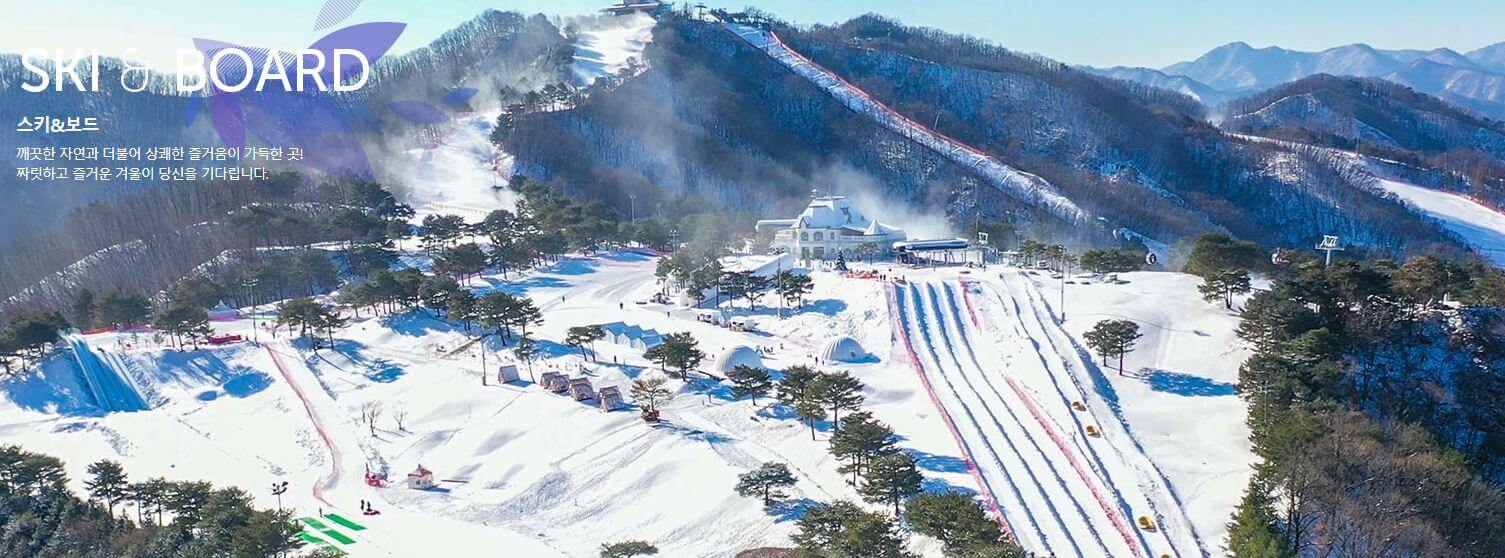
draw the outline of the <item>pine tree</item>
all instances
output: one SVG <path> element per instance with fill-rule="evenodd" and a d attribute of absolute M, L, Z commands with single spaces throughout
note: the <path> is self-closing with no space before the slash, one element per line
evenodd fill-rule
<path fill-rule="evenodd" d="M 531 377 L 533 375 L 532 362 L 538 359 L 542 354 L 542 350 L 534 340 L 527 335 L 523 335 L 518 338 L 517 343 L 513 349 L 514 356 L 528 368 Z"/>
<path fill-rule="evenodd" d="M 838 250 L 837 256 L 834 268 L 837 272 L 838 271 L 844 272 L 849 270 L 845 259 L 843 251 Z"/>
<path fill-rule="evenodd" d="M 652 377 L 648 378 L 638 378 L 633 381 L 630 393 L 634 400 L 651 412 L 657 411 L 659 404 L 666 401 L 672 397 L 672 393 L 665 387 L 668 379 L 660 377 Z"/>
<path fill-rule="evenodd" d="M 1084 335 L 1087 344 L 1101 355 L 1106 363 L 1106 359 L 1115 356 L 1119 359 L 1118 368 L 1119 375 L 1123 375 L 1123 357 L 1132 350 L 1135 343 L 1142 335 L 1138 331 L 1138 324 L 1130 320 L 1115 319 L 1100 321 Z"/>
<path fill-rule="evenodd" d="M 1267 488 L 1256 476 L 1247 487 L 1243 498 L 1233 515 L 1229 527 L 1227 548 L 1232 558 L 1287 558 L 1291 555 L 1287 549 L 1287 542 L 1279 529 Z"/>
<path fill-rule="evenodd" d="M 948 492 L 944 493 L 923 493 L 909 499 L 904 508 L 906 521 L 916 532 L 939 539 L 945 546 L 945 556 L 1003 558 L 1026 558 L 1023 550 L 1007 540 L 998 522 L 988 516 L 981 505 L 970 495 L 959 493 Z"/>
<path fill-rule="evenodd" d="M 913 454 L 899 452 L 874 458 L 868 466 L 863 477 L 863 482 L 859 491 L 867 501 L 875 503 L 888 503 L 892 505 L 896 516 L 900 514 L 900 504 L 906 499 L 921 492 L 923 478 L 918 469 Z"/>
<path fill-rule="evenodd" d="M 656 546 L 644 541 L 638 541 L 634 540 L 608 544 L 603 543 L 599 554 L 600 558 L 631 558 L 636 556 L 653 555 L 658 554 L 659 550 Z"/>
<path fill-rule="evenodd" d="M 798 531 L 790 537 L 804 555 L 813 556 L 879 558 L 901 558 L 910 556 L 904 549 L 905 544 L 904 537 L 892 520 L 880 514 L 866 511 L 851 502 L 838 501 L 831 504 L 811 506 L 797 522 Z"/>
<path fill-rule="evenodd" d="M 812 440 L 816 440 L 815 431 L 815 422 L 825 416 L 825 408 L 820 402 L 808 397 L 795 402 L 794 411 L 797 417 L 808 424 L 811 430 L 811 436 Z"/>
<path fill-rule="evenodd" d="M 865 398 L 861 393 L 864 388 L 863 383 L 848 372 L 844 371 L 837 373 L 821 373 L 807 386 L 808 396 L 832 411 L 833 428 L 839 429 L 840 412 L 845 409 L 854 409 L 861 405 Z"/>
<path fill-rule="evenodd" d="M 85 481 L 85 486 L 93 497 L 104 502 L 111 514 L 116 503 L 128 495 L 129 483 L 124 469 L 118 462 L 107 460 L 102 460 L 88 466 L 86 471 L 92 477 Z"/>
<path fill-rule="evenodd" d="M 894 432 L 890 427 L 873 419 L 871 413 L 866 411 L 858 411 L 843 417 L 841 427 L 833 432 L 830 442 L 830 452 L 834 457 L 848 462 L 839 468 L 840 472 L 852 474 L 854 486 L 866 466 L 875 458 L 896 452 Z"/>
<path fill-rule="evenodd" d="M 780 402 L 786 405 L 792 406 L 805 399 L 805 394 L 810 383 L 818 376 L 818 372 L 804 365 L 794 365 L 784 370 L 777 386 L 777 397 Z"/>
<path fill-rule="evenodd" d="M 662 370 L 667 372 L 672 370 L 676 378 L 685 379 L 688 375 L 688 371 L 698 366 L 704 358 L 704 353 L 698 349 L 698 343 L 690 333 L 686 332 L 670 334 L 664 337 L 661 343 L 652 347 L 645 352 L 644 357 L 650 361 L 660 365 Z"/>
<path fill-rule="evenodd" d="M 727 376 L 733 382 L 732 393 L 734 397 L 751 397 L 755 406 L 759 397 L 766 397 L 774 387 L 770 374 L 765 369 L 738 365 Z"/>
<path fill-rule="evenodd" d="M 736 490 L 739 495 L 746 497 L 761 497 L 765 506 L 770 506 L 786 496 L 781 489 L 795 484 L 796 480 L 785 464 L 769 462 L 740 476 Z"/>

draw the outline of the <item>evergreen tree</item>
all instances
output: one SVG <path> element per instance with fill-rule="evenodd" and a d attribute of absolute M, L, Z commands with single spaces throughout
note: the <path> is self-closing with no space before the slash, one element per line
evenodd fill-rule
<path fill-rule="evenodd" d="M 780 402 L 786 405 L 792 406 L 804 400 L 809 384 L 818 376 L 818 372 L 805 365 L 793 365 L 783 371 L 782 376 L 777 385 L 777 397 Z"/>
<path fill-rule="evenodd" d="M 838 250 L 834 268 L 837 271 L 844 272 L 849 270 L 842 250 Z"/>
<path fill-rule="evenodd" d="M 923 493 L 909 499 L 905 504 L 904 510 L 907 522 L 916 532 L 939 539 L 945 546 L 945 554 L 950 557 L 985 558 L 1026 558 L 1026 553 L 1016 545 L 1008 541 L 998 522 L 988 516 L 984 509 L 973 497 L 966 494 L 947 492 L 943 493 Z"/>
<path fill-rule="evenodd" d="M 864 388 L 863 383 L 848 372 L 843 371 L 838 373 L 820 373 L 807 387 L 807 396 L 831 410 L 832 414 L 833 428 L 839 429 L 840 423 L 840 411 L 848 409 L 856 409 L 865 399 L 861 392 Z"/>
<path fill-rule="evenodd" d="M 1105 364 L 1107 359 L 1111 357 L 1117 357 L 1119 361 L 1118 366 L 1119 375 L 1123 375 L 1123 357 L 1133 349 L 1135 342 L 1143 335 L 1138 332 L 1138 324 L 1130 320 L 1115 319 L 1100 321 L 1084 335 L 1087 344 L 1101 355 Z"/>
<path fill-rule="evenodd" d="M 781 489 L 795 484 L 796 480 L 785 464 L 769 462 L 740 476 L 736 490 L 739 495 L 746 497 L 761 497 L 765 506 L 770 506 L 786 496 Z"/>
<path fill-rule="evenodd" d="M 145 297 L 133 294 L 124 294 L 117 292 L 111 292 L 100 298 L 97 311 L 97 319 L 103 324 L 116 327 L 141 323 L 145 321 L 150 314 L 150 304 Z"/>
<path fill-rule="evenodd" d="M 838 459 L 847 461 L 839 470 L 853 475 L 853 485 L 857 484 L 858 478 L 872 461 L 879 457 L 897 452 L 894 433 L 890 427 L 872 418 L 871 412 L 866 411 L 857 411 L 841 419 L 841 427 L 833 432 L 830 442 L 830 453 Z"/>
<path fill-rule="evenodd" d="M 1234 295 L 1250 292 L 1251 288 L 1251 280 L 1247 271 L 1240 269 L 1224 269 L 1208 272 L 1203 278 L 1203 283 L 1197 287 L 1204 299 L 1210 302 L 1222 299 L 1225 303 L 1225 308 L 1232 309 Z"/>
<path fill-rule="evenodd" d="M 815 431 L 815 422 L 825 417 L 825 409 L 821 402 L 817 401 L 809 397 L 807 397 L 796 402 L 794 406 L 794 412 L 798 418 L 807 423 L 811 430 L 811 436 L 812 440 L 816 440 Z"/>
<path fill-rule="evenodd" d="M 698 349 L 698 343 L 689 332 L 685 332 L 670 334 L 664 337 L 661 343 L 650 348 L 645 352 L 644 357 L 650 361 L 660 365 L 662 370 L 669 372 L 679 379 L 687 378 L 689 370 L 693 369 L 701 363 L 705 356 L 703 352 Z"/>
<path fill-rule="evenodd" d="M 759 397 L 766 397 L 771 391 L 773 387 L 771 376 L 766 369 L 738 365 L 728 375 L 729 380 L 733 382 L 732 393 L 734 397 L 751 397 L 755 406 Z"/>
<path fill-rule="evenodd" d="M 797 522 L 798 531 L 791 537 L 803 555 L 826 558 L 902 558 L 910 556 L 904 549 L 905 543 L 904 537 L 891 520 L 881 514 L 865 511 L 851 502 L 840 501 L 827 505 L 811 506 Z"/>
<path fill-rule="evenodd" d="M 1287 558 L 1292 556 L 1287 549 L 1288 544 L 1280 530 L 1270 499 L 1267 494 L 1268 488 L 1256 477 L 1251 482 L 1245 493 L 1228 526 L 1229 530 L 1227 548 L 1230 556 L 1234 558 Z"/>
<path fill-rule="evenodd" d="M 879 456 L 873 459 L 866 469 L 859 491 L 867 501 L 875 503 L 887 503 L 892 505 L 896 517 L 900 512 L 900 503 L 921 491 L 923 478 L 918 469 L 913 455 L 903 452 Z"/>
<path fill-rule="evenodd" d="M 656 412 L 660 404 L 669 400 L 672 396 L 672 392 L 666 388 L 667 379 L 660 377 L 640 378 L 633 381 L 630 393 L 635 401 L 646 408 L 650 412 Z"/>
<path fill-rule="evenodd" d="M 212 335 L 212 330 L 209 324 L 207 311 L 203 307 L 178 303 L 170 306 L 156 317 L 153 321 L 153 327 L 172 336 L 176 344 L 180 349 L 184 340 L 191 342 L 196 351 L 199 341 Z"/>
<path fill-rule="evenodd" d="M 81 290 L 77 293 L 72 307 L 73 311 L 73 323 L 78 327 L 82 329 L 89 329 L 94 327 L 97 306 L 94 293 L 90 290 L 86 288 Z"/>
<path fill-rule="evenodd" d="M 85 486 L 93 497 L 105 503 L 112 515 L 115 504 L 127 496 L 130 484 L 123 468 L 118 462 L 107 460 L 102 460 L 89 465 L 86 471 L 91 477 L 85 481 Z"/>
<path fill-rule="evenodd" d="M 519 336 L 516 344 L 513 349 L 514 356 L 526 365 L 531 377 L 533 373 L 532 363 L 542 355 L 542 350 L 534 340 L 529 336 L 525 334 Z"/>
<path fill-rule="evenodd" d="M 637 556 L 652 555 L 656 555 L 659 551 L 657 547 L 647 542 L 634 540 L 608 544 L 603 543 L 600 552 L 600 558 L 629 558 Z"/>
<path fill-rule="evenodd" d="M 579 350 L 583 359 L 587 359 L 586 347 L 605 337 L 605 330 L 599 325 L 589 325 L 585 326 L 577 326 L 569 328 L 565 340 L 565 345 Z"/>

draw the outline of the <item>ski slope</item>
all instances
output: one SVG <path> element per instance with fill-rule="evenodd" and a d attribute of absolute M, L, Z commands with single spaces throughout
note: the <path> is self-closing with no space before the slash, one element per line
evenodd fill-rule
<path fill-rule="evenodd" d="M 1110 429 L 1094 418 L 1097 410 L 1073 411 L 1071 403 L 1088 399 L 1067 369 L 1074 353 L 1057 350 L 1065 335 L 1038 314 L 1028 285 L 1020 281 L 950 280 L 943 277 L 919 277 L 893 288 L 899 331 L 915 349 L 917 371 L 924 376 L 959 432 L 962 444 L 981 477 L 983 491 L 1001 510 L 1007 527 L 1024 547 L 1047 556 L 1199 556 L 1202 552 L 1179 507 L 1168 499 L 1148 460 L 1129 443 L 1116 443 L 1127 434 Z M 1144 531 L 1134 524 L 1139 515 L 1157 518 L 1158 531 Z M 1105 439 L 1086 435 L 1086 425 L 1103 428 Z"/>
<path fill-rule="evenodd" d="M 670 383 L 678 395 L 661 409 L 666 423 L 654 428 L 638 419 L 634 407 L 609 413 L 540 388 L 530 380 L 548 369 L 590 378 L 594 386 L 627 386 L 633 378 L 661 373 L 638 350 L 602 342 L 588 349 L 591 360 L 561 343 L 569 327 L 618 320 L 667 333 L 689 331 L 707 354 L 706 367 L 733 345 L 757 347 L 772 370 L 800 363 L 850 372 L 866 383 L 864 407 L 901 434 L 900 447 L 916 455 L 928 490 L 975 491 L 1027 547 L 1059 556 L 1215 556 L 1225 522 L 1246 480 L 1250 458 L 1237 397 L 1162 392 L 1151 375 L 1107 378 L 1074 350 L 1075 338 L 1104 312 L 1122 312 L 1146 324 L 1144 347 L 1129 357 L 1133 366 L 1197 375 L 1205 354 L 1224 354 L 1231 362 L 1210 372 L 1219 380 L 1236 373 L 1238 352 L 1226 352 L 1236 318 L 1195 298 L 1195 281 L 1178 274 L 1125 274 L 1127 285 L 1071 285 L 1067 298 L 1081 314 L 1057 327 L 1037 278 L 1010 270 L 976 273 L 851 265 L 910 278 L 903 286 L 817 270 L 804 309 L 783 308 L 772 295 L 751 309 L 744 300 L 720 305 L 724 313 L 756 319 L 757 331 L 737 332 L 698 321 L 691 310 L 645 302 L 657 289 L 651 255 L 610 252 L 572 258 L 520 275 L 481 274 L 471 287 L 528 296 L 544 312 L 545 323 L 531 331 L 546 353 L 516 384 L 481 383 L 483 349 L 489 372 L 511 353 L 493 338 L 483 346 L 461 327 L 421 311 L 375 319 L 366 310 L 325 349 L 258 329 L 259 342 L 178 351 L 151 347 L 137 335 L 105 333 L 84 338 L 91 349 L 116 353 L 152 408 L 142 412 L 108 412 L 92 402 L 70 357 L 48 361 L 39 374 L 0 383 L 0 439 L 64 458 L 76 483 L 89 463 L 102 458 L 120 460 L 134 478 L 204 479 L 247 489 L 263 507 L 279 503 L 264 487 L 290 482 L 281 504 L 310 519 L 336 513 L 365 525 L 342 544 L 321 530 L 314 533 L 352 556 L 490 556 L 503 547 L 521 556 L 595 556 L 601 543 L 632 539 L 652 540 L 668 556 L 727 556 L 746 548 L 787 545 L 802 505 L 859 497 L 827 450 L 831 424 L 821 420 L 813 433 L 782 406 L 732 398 L 726 385 L 705 379 Z M 788 505 L 770 509 L 734 493 L 738 475 L 770 460 L 788 464 L 798 480 Z M 859 363 L 814 363 L 823 341 L 842 334 L 856 339 L 875 358 Z M 422 492 L 400 486 L 405 474 L 421 465 L 435 472 L 439 488 Z M 214 322 L 217 332 L 253 335 L 250 322 Z M 913 536 L 911 551 L 939 557 L 937 541 Z M 395 485 L 371 488 L 362 481 L 367 470 L 386 474 Z M 1208 336 L 1155 331 L 1151 323 L 1210 331 Z M 383 409 L 373 428 L 359 419 L 367 403 Z M 382 515 L 361 517 L 359 501 L 372 502 Z M 1143 514 L 1160 527 L 1148 532 L 1134 523 Z M 1083 435 L 1087 424 L 1103 430 L 1102 438 Z M 1207 415 L 1187 422 L 1188 411 Z"/>
<path fill-rule="evenodd" d="M 626 67 L 629 59 L 640 58 L 644 47 L 652 41 L 652 31 L 655 21 L 651 16 L 638 11 L 624 16 L 600 16 L 585 18 L 578 22 L 578 33 L 575 43 L 575 53 L 571 68 L 571 75 L 576 85 L 583 86 L 589 85 L 599 78 L 614 76 Z"/>
<path fill-rule="evenodd" d="M 1089 215 L 1043 178 L 1014 168 L 970 146 L 926 127 L 898 113 L 857 87 L 790 48 L 774 33 L 746 24 L 724 23 L 726 29 L 760 50 L 799 76 L 819 87 L 852 111 L 865 116 L 887 129 L 918 143 L 951 160 L 974 171 L 992 187 L 1009 196 L 1031 205 L 1044 208 L 1068 222 L 1081 222 L 1089 219 Z"/>
<path fill-rule="evenodd" d="M 472 222 L 479 221 L 493 209 L 515 209 L 516 195 L 505 187 L 511 175 L 511 157 L 494 146 L 489 138 L 500 111 L 493 110 L 459 115 L 433 132 L 437 134 L 426 145 L 396 154 L 403 160 L 392 167 L 400 170 L 393 181 L 403 201 L 414 207 L 416 221 L 429 214 L 457 214 Z"/>
<path fill-rule="evenodd" d="M 1437 219 L 1448 229 L 1456 233 L 1497 266 L 1505 266 L 1505 215 L 1495 210 L 1462 196 L 1439 190 L 1415 185 L 1395 180 L 1382 178 L 1377 180 L 1378 188 L 1395 195 L 1417 209 Z"/>

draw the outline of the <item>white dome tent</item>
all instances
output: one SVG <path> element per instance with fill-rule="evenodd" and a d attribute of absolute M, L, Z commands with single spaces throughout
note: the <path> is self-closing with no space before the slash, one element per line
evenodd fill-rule
<path fill-rule="evenodd" d="M 820 357 L 823 362 L 856 362 L 868 358 L 868 354 L 855 339 L 844 335 L 832 338 L 824 344 L 820 353 Z"/>
<path fill-rule="evenodd" d="M 739 345 L 726 350 L 715 362 L 715 369 L 718 373 L 725 374 L 732 372 L 738 366 L 745 366 L 753 368 L 763 368 L 760 354 L 749 346 Z"/>

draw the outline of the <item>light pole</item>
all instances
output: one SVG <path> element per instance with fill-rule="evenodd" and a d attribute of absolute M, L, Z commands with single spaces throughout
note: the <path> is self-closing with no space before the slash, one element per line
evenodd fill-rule
<path fill-rule="evenodd" d="M 259 337 L 257 333 L 256 314 L 254 295 L 254 289 L 258 282 L 255 277 L 246 277 L 243 281 L 243 286 L 245 287 L 247 295 L 247 302 L 249 302 L 251 310 L 250 317 L 253 333 L 253 343 L 259 343 Z"/>
<path fill-rule="evenodd" d="M 636 194 L 629 194 L 630 206 L 630 219 L 632 223 L 635 223 L 635 204 Z"/>

